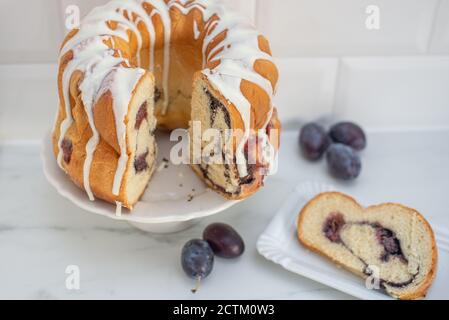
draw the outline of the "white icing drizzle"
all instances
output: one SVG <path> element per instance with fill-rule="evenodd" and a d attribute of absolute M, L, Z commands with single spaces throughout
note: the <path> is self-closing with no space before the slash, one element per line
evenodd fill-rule
<path fill-rule="evenodd" d="M 92 132 L 92 136 L 86 144 L 86 157 L 83 167 L 83 183 L 90 200 L 95 200 L 90 187 L 90 170 L 94 153 L 99 141 L 99 136 L 93 118 L 93 108 L 98 98 L 107 91 L 111 91 L 113 98 L 113 109 L 116 122 L 117 138 L 120 148 L 120 155 L 113 185 L 113 194 L 118 196 L 121 183 L 128 159 L 126 147 L 126 127 L 123 121 L 127 113 L 131 95 L 138 81 L 146 71 L 139 68 L 132 69 L 121 66 L 121 64 L 130 65 L 129 61 L 121 56 L 119 52 L 108 48 L 104 41 L 115 36 L 129 41 L 127 30 L 132 30 L 138 38 L 139 53 L 142 45 L 142 39 L 137 27 L 123 16 L 123 9 L 116 11 L 117 4 L 124 4 L 120 1 L 113 1 L 104 6 L 94 9 L 83 21 L 83 25 L 75 36 L 66 43 L 61 51 L 61 58 L 69 51 L 73 51 L 73 57 L 64 70 L 62 87 L 64 98 L 64 104 L 67 116 L 61 124 L 59 144 L 58 163 L 62 168 L 62 142 L 68 129 L 73 123 L 70 106 L 69 93 L 70 78 L 75 70 L 79 70 L 85 74 L 80 85 L 81 96 Z M 119 22 L 116 30 L 111 30 L 106 24 L 101 21 L 112 20 Z M 129 2 L 122 6 L 135 13 L 135 8 L 131 7 Z M 142 8 L 142 17 L 148 16 Z M 120 57 L 114 57 L 115 52 Z"/>
<path fill-rule="evenodd" d="M 132 93 L 139 80 L 145 72 L 145 70 L 138 68 L 134 69 L 126 68 L 117 68 L 115 75 L 115 81 L 112 82 L 110 90 L 114 98 L 113 101 L 117 135 L 120 148 L 120 157 L 118 163 L 117 169 L 115 174 L 112 193 L 115 195 L 119 195 L 122 180 L 128 160 L 126 137 L 126 127 L 124 120 L 128 112 L 128 108 Z"/>
<path fill-rule="evenodd" d="M 207 22 L 205 26 L 206 34 L 202 48 L 203 67 L 212 60 L 221 60 L 220 64 L 212 70 L 206 68 L 202 71 L 207 77 L 213 86 L 217 89 L 237 108 L 241 115 L 245 126 L 245 134 L 236 151 L 236 160 L 240 177 L 244 177 L 248 174 L 246 157 L 244 152 L 244 148 L 250 134 L 250 124 L 251 104 L 244 96 L 240 88 L 242 79 L 250 81 L 262 88 L 268 94 L 271 103 L 274 92 L 271 82 L 259 74 L 254 69 L 254 63 L 259 59 L 272 61 L 272 57 L 268 54 L 259 49 L 258 40 L 259 34 L 245 18 L 231 11 L 220 2 L 211 0 L 198 0 L 190 2 L 186 0 L 171 0 L 168 6 L 175 6 L 180 9 L 183 14 L 187 14 L 194 8 L 199 9 L 203 15 L 203 20 Z M 206 55 L 206 51 L 209 43 L 225 30 L 227 30 L 226 38 Z M 259 133 L 264 144 L 269 143 L 268 136 L 264 133 Z M 272 113 L 272 107 L 269 116 L 266 121 L 265 128 L 268 124 Z M 215 14 L 219 19 L 210 20 Z"/>
<path fill-rule="evenodd" d="M 206 53 L 207 47 L 209 42 L 205 40 L 208 40 L 206 37 L 203 42 L 202 49 L 202 63 L 203 69 L 205 66 L 207 61 L 207 57 Z M 208 20 L 208 21 L 205 26 L 205 30 L 212 30 L 214 27 L 218 22 L 217 20 Z"/>
<path fill-rule="evenodd" d="M 110 39 L 115 47 L 114 36 L 130 43 L 131 33 L 137 40 L 137 65 L 141 65 L 141 51 L 143 44 L 143 38 L 138 28 L 139 22 L 144 24 L 149 36 L 149 69 L 154 72 L 155 64 L 154 56 L 156 35 L 152 19 L 155 15 L 159 15 L 164 31 L 164 56 L 162 76 L 163 95 L 164 99 L 162 113 L 166 113 L 169 102 L 168 79 L 169 81 L 171 25 L 170 8 L 177 8 L 182 14 L 186 15 L 196 8 L 203 15 L 204 29 L 200 30 L 196 20 L 193 21 L 193 39 L 198 40 L 202 32 L 206 35 L 202 45 L 203 69 L 210 61 L 221 60 L 220 64 L 212 69 L 205 69 L 201 72 L 208 78 L 213 87 L 219 90 L 240 112 L 245 126 L 245 135 L 235 152 L 240 177 L 248 175 L 244 147 L 250 133 L 250 125 L 251 105 L 240 90 L 242 79 L 250 81 L 265 91 L 271 100 L 275 90 L 269 81 L 254 70 L 254 63 L 259 59 L 272 61 L 271 56 L 260 50 L 258 44 L 258 33 L 245 19 L 231 11 L 218 1 L 212 0 L 172 0 L 168 1 L 158 0 L 114 0 L 101 7 L 95 8 L 83 21 L 79 30 L 63 47 L 60 54 L 61 58 L 69 52 L 73 52 L 73 57 L 67 64 L 62 72 L 62 102 L 66 116 L 60 124 L 58 163 L 62 169 L 63 152 L 61 147 L 66 134 L 73 122 L 71 110 L 69 88 L 72 75 L 77 69 L 85 74 L 80 85 L 81 96 L 92 132 L 92 136 L 86 145 L 86 157 L 83 174 L 84 186 L 91 200 L 94 200 L 89 181 L 89 175 L 94 153 L 99 141 L 99 134 L 95 128 L 93 109 L 97 100 L 103 93 L 110 91 L 113 97 L 113 108 L 117 131 L 117 138 L 120 148 L 120 155 L 113 185 L 113 194 L 118 195 L 128 159 L 126 147 L 126 127 L 124 122 L 132 95 L 133 90 L 145 71 L 140 68 L 135 68 L 119 51 L 108 48 L 105 42 Z M 211 40 L 226 29 L 227 37 L 206 54 L 207 47 Z M 272 147 L 265 132 L 261 129 L 263 149 Z M 114 21 L 118 25 L 113 31 L 105 21 Z M 144 4 L 151 4 L 151 12 L 146 11 Z M 269 114 L 265 126 L 268 125 L 272 113 L 272 107 Z"/>
<path fill-rule="evenodd" d="M 94 122 L 94 118 L 93 109 L 96 101 L 99 96 L 100 90 L 104 80 L 112 68 L 118 64 L 120 64 L 122 59 L 113 56 L 113 50 L 108 50 L 99 53 L 92 57 L 87 65 L 83 80 L 80 85 L 81 97 L 83 102 L 90 127 L 92 131 L 92 136 L 86 144 L 86 157 L 83 168 L 83 179 L 84 187 L 91 201 L 95 200 L 90 187 L 90 170 L 93 158 L 93 155 L 99 142 L 99 135 Z"/>
<path fill-rule="evenodd" d="M 199 39 L 201 33 L 198 28 L 198 25 L 196 21 L 197 20 L 193 20 L 193 29 L 194 39 L 197 40 Z"/>
<path fill-rule="evenodd" d="M 121 202 L 116 201 L 116 211 L 115 213 L 117 217 L 121 217 L 122 215 L 122 206 L 123 206 Z"/>

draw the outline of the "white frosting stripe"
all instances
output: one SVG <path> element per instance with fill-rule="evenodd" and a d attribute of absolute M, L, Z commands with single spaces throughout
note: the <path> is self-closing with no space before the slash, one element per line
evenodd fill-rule
<path fill-rule="evenodd" d="M 199 30 L 198 25 L 196 21 L 197 20 L 193 20 L 193 29 L 194 39 L 197 40 L 199 39 L 201 32 Z"/>
<path fill-rule="evenodd" d="M 145 72 L 143 69 L 117 68 L 114 79 L 110 88 L 112 94 L 114 98 L 113 107 L 115 117 L 117 132 L 117 138 L 120 148 L 120 156 L 114 179 L 113 187 L 112 191 L 114 195 L 119 195 L 121 185 L 128 160 L 126 136 L 126 126 L 124 122 L 125 118 L 128 113 L 129 105 L 132 94 L 138 82 Z"/>
<path fill-rule="evenodd" d="M 106 50 L 92 57 L 86 68 L 83 81 L 80 85 L 81 96 L 92 133 L 92 136 L 86 144 L 86 157 L 83 168 L 83 179 L 84 187 L 91 201 L 93 201 L 94 197 L 90 185 L 90 170 L 94 153 L 99 142 L 99 135 L 94 122 L 94 106 L 97 99 L 103 90 L 101 87 L 106 76 L 112 71 L 109 71 L 122 61 L 121 57 L 116 59 L 113 55 L 113 50 Z"/>

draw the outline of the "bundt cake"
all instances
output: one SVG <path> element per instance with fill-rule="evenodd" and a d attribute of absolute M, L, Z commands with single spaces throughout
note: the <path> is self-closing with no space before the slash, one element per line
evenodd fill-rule
<path fill-rule="evenodd" d="M 298 239 L 305 247 L 330 259 L 337 264 L 364 278 L 371 277 L 373 281 L 373 289 L 377 279 L 378 289 L 383 289 L 391 296 L 401 299 L 418 299 L 424 297 L 436 274 L 437 250 L 433 232 L 427 221 L 416 210 L 394 203 L 388 203 L 362 208 L 355 200 L 348 196 L 337 192 L 326 192 L 318 195 L 305 205 L 300 213 L 298 221 Z"/>
<path fill-rule="evenodd" d="M 189 129 L 191 167 L 209 186 L 229 199 L 243 199 L 261 188 L 265 176 L 276 168 L 276 156 L 279 144 L 280 123 L 272 101 L 278 78 L 278 71 L 272 59 L 268 42 L 246 19 L 231 11 L 218 0 L 114 0 L 89 12 L 79 27 L 68 33 L 61 47 L 58 77 L 59 107 L 53 132 L 54 152 L 59 165 L 78 186 L 85 189 L 90 199 L 99 198 L 131 209 L 139 199 L 150 179 L 155 165 L 157 150 L 154 132 L 158 128 L 170 130 L 178 128 Z M 218 149 L 209 149 L 204 137 L 212 127 L 219 133 Z M 193 139 L 198 133 L 202 137 L 199 142 Z M 199 149 L 201 157 L 194 156 Z"/>

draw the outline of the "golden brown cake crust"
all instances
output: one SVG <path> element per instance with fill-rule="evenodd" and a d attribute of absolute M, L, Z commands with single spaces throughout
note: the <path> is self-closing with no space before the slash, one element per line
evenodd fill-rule
<path fill-rule="evenodd" d="M 338 192 L 326 192 L 317 195 L 306 204 L 301 210 L 298 217 L 297 226 L 297 236 L 300 243 L 308 249 L 318 254 L 327 258 L 336 264 L 354 273 L 359 273 L 356 271 L 335 260 L 332 256 L 328 255 L 308 241 L 303 237 L 301 232 L 303 221 L 305 217 L 305 212 L 309 212 L 308 209 L 315 203 L 321 200 L 322 196 L 335 196 L 342 197 L 351 202 L 360 209 L 360 212 L 370 212 L 377 208 L 389 208 L 391 205 L 403 207 L 408 214 L 414 214 L 425 226 L 432 240 L 431 267 L 424 280 L 413 292 L 401 295 L 396 298 L 403 300 L 412 300 L 424 298 L 436 275 L 437 261 L 437 250 L 435 238 L 432 228 L 425 218 L 416 210 L 397 203 L 385 203 L 371 206 L 364 208 L 353 198 L 345 194 Z"/>
<path fill-rule="evenodd" d="M 171 6 L 168 13 L 171 21 L 171 29 L 169 75 L 169 85 L 167 94 L 170 99 L 171 104 L 164 114 L 161 100 L 155 105 L 155 113 L 159 128 L 172 129 L 189 127 L 190 107 L 188 101 L 194 76 L 203 68 L 213 70 L 219 66 L 220 61 L 212 59 L 220 50 L 213 54 L 203 67 L 202 62 L 202 50 L 206 35 L 213 30 L 206 25 L 221 18 L 216 15 L 212 16 L 209 21 L 204 21 L 201 11 L 195 8 L 185 13 L 177 6 Z M 120 151 L 116 136 L 115 122 L 110 110 L 114 99 L 108 91 L 95 104 L 95 125 L 100 135 L 100 140 L 92 162 L 90 180 L 92 192 L 97 197 L 112 203 L 122 202 L 125 207 L 131 208 L 133 204 L 128 202 L 122 190 L 129 172 L 125 172 L 119 196 L 114 196 L 111 191 Z M 69 176 L 79 187 L 83 188 L 83 164 L 86 157 L 86 144 L 92 136 L 79 87 L 85 75 L 80 71 L 74 71 L 70 79 L 70 108 L 74 121 L 63 137 L 72 142 L 73 151 L 70 163 L 61 163 Z M 150 35 L 143 22 L 137 22 L 137 17 L 126 11 L 123 16 L 137 25 L 141 39 L 141 47 L 139 52 L 138 37 L 129 29 L 129 42 L 119 36 L 109 35 L 102 40 L 106 46 L 114 51 L 114 56 L 126 58 L 131 66 L 121 65 L 127 68 L 141 67 L 148 70 L 150 65 Z M 281 128 L 275 111 L 273 111 L 271 99 L 261 87 L 247 80 L 242 80 L 240 88 L 241 92 L 251 105 L 251 130 L 261 130 L 273 112 L 272 123 L 274 128 Z M 150 16 L 155 31 L 154 48 L 154 76 L 156 88 L 161 89 L 162 85 L 164 60 L 165 32 L 162 18 L 157 14 Z M 58 74 L 58 89 L 60 104 L 53 137 L 54 154 L 58 155 L 60 135 L 60 125 L 67 115 L 64 100 L 63 76 L 69 62 L 74 59 L 74 50 L 68 50 L 60 59 Z M 265 59 L 256 59 L 253 66 L 255 72 L 270 82 L 274 92 L 278 79 L 278 70 L 272 61 Z M 262 185 L 263 177 L 257 176 L 251 184 L 242 186 L 241 191 L 236 197 L 244 198 L 255 192 Z M 226 104 L 227 109 L 232 119 L 233 129 L 243 129 L 243 122 L 235 104 Z M 219 34 L 207 44 L 205 55 L 211 53 L 227 36 L 227 30 Z M 267 40 L 261 35 L 257 37 L 258 50 L 271 55 L 271 51 Z M 81 32 L 75 28 L 65 37 L 61 49 Z M 149 17 L 154 8 L 150 2 L 142 4 Z M 112 31 L 117 27 L 117 22 L 112 20 L 104 21 Z M 196 23 L 200 36 L 195 37 L 193 31 Z M 152 76 L 148 71 L 145 76 Z"/>

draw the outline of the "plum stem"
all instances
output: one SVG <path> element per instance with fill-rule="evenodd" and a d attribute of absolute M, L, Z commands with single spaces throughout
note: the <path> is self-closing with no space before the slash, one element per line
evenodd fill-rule
<path fill-rule="evenodd" d="M 201 282 L 201 277 L 197 277 L 197 280 L 195 288 L 191 289 L 191 292 L 195 294 L 200 288 Z"/>

